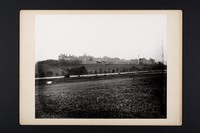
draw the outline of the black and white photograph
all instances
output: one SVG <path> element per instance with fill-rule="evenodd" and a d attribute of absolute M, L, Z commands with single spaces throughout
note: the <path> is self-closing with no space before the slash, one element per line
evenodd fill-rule
<path fill-rule="evenodd" d="M 45 10 L 22 10 L 20 13 L 20 109 L 20 124 L 25 125 L 108 125 L 182 125 L 182 95 L 181 80 L 182 62 L 181 57 L 182 41 L 182 33 L 181 29 L 182 23 L 182 11 L 150 10 L 132 10 L 128 11 L 122 10 L 114 10 L 110 11 L 106 10 L 61 10 L 53 10 L 49 11 Z"/>
<path fill-rule="evenodd" d="M 35 32 L 35 97 L 35 118 L 161 118 L 165 119 L 167 117 L 166 108 L 167 75 L 166 34 L 166 15 L 148 14 L 74 14 L 69 14 L 65 15 L 37 15 L 35 22 L 36 27 Z"/>

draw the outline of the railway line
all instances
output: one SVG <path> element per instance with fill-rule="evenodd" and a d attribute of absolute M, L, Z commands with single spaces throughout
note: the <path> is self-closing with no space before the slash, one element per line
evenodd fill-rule
<path fill-rule="evenodd" d="M 69 78 L 75 78 L 86 77 L 105 76 L 119 75 L 132 74 L 136 75 L 151 74 L 159 74 L 168 72 L 165 70 L 151 70 L 149 71 L 138 71 L 126 72 L 110 73 L 93 74 L 77 75 L 69 75 Z M 54 76 L 52 77 L 43 77 L 35 78 L 35 80 L 46 80 L 50 79 L 48 80 L 55 79 L 61 79 L 66 77 L 64 76 Z"/>

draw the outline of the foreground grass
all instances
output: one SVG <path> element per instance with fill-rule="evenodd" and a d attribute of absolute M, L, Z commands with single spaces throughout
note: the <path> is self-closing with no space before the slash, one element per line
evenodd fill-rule
<path fill-rule="evenodd" d="M 145 75 L 133 77 L 134 79 L 130 78 L 114 79 L 107 80 L 87 81 L 75 83 L 66 83 L 40 86 L 36 86 L 36 118 L 166 118 L 166 97 L 164 92 L 166 88 L 166 84 L 165 79 L 166 75 Z"/>

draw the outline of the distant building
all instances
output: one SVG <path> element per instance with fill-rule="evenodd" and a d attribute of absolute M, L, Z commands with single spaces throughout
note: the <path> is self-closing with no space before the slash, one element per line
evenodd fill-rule
<path fill-rule="evenodd" d="M 113 58 L 106 56 L 105 56 L 101 58 L 96 58 L 92 56 L 90 56 L 86 54 L 76 57 L 78 56 L 64 54 L 60 54 L 58 57 L 59 60 L 71 61 L 75 61 L 76 60 L 81 61 L 82 64 L 155 64 L 155 60 L 150 58 L 149 60 L 148 60 L 144 58 L 139 58 L 138 56 L 138 59 L 131 59 L 129 60 L 117 58 Z"/>

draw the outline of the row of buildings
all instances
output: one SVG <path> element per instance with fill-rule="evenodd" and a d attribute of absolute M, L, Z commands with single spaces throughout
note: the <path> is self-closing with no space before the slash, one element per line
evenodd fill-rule
<path fill-rule="evenodd" d="M 90 56 L 86 54 L 85 54 L 81 56 L 77 56 L 64 54 L 60 54 L 58 57 L 59 60 L 69 61 L 73 61 L 77 60 L 81 62 L 83 64 L 154 64 L 156 63 L 155 60 L 150 58 L 151 59 L 142 58 L 126 60 L 126 59 L 115 58 L 107 57 L 108 56 L 100 57 L 96 57 Z"/>

